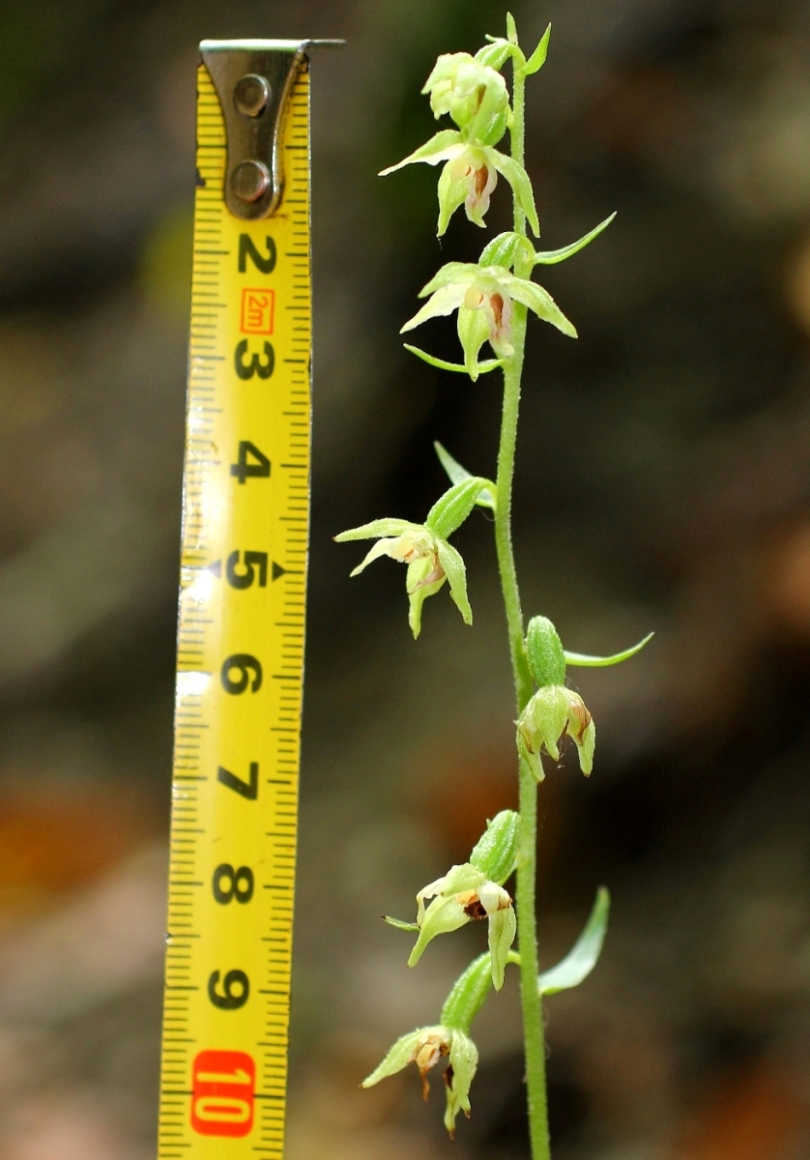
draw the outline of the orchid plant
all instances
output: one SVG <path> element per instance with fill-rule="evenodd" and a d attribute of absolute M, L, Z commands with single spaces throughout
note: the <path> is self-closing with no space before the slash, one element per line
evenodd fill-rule
<path fill-rule="evenodd" d="M 470 1113 L 470 1090 L 479 1058 L 469 1028 L 492 989 L 500 991 L 509 964 L 520 971 L 530 1136 L 533 1160 L 550 1157 L 542 997 L 580 984 L 597 963 L 606 931 L 610 897 L 602 887 L 582 934 L 567 957 L 551 970 L 539 972 L 535 904 L 538 784 L 544 780 L 543 754 L 556 763 L 564 737 L 574 741 L 582 774 L 591 774 L 596 740 L 595 722 L 581 697 L 565 683 L 568 666 L 607 666 L 627 660 L 642 648 L 650 638 L 615 656 L 597 657 L 566 651 L 551 620 L 538 614 L 524 624 L 512 546 L 511 510 L 518 416 L 528 311 L 572 338 L 577 331 L 546 290 L 530 278 L 535 266 L 560 262 L 576 254 L 610 224 L 613 214 L 576 242 L 555 251 L 537 250 L 528 233 L 540 234 L 532 184 L 524 166 L 525 82 L 545 64 L 551 26 L 528 59 L 520 48 L 514 19 L 508 14 L 506 37 L 491 37 L 475 56 L 462 52 L 440 56 L 424 87 L 436 120 L 448 114 L 455 128 L 445 128 L 384 175 L 411 163 L 444 164 L 438 183 L 439 237 L 463 203 L 468 220 L 482 228 L 499 176 L 511 186 L 514 228 L 488 241 L 477 263 L 449 262 L 420 292 L 427 302 L 401 329 L 407 333 L 431 317 L 456 315 L 463 362 L 449 363 L 408 344 L 407 349 L 431 365 L 476 379 L 498 368 L 503 376 L 502 417 L 496 479 L 470 474 L 438 443 L 435 449 L 452 486 L 432 506 L 423 525 L 392 518 L 379 519 L 336 536 L 337 541 L 376 540 L 352 576 L 383 555 L 405 564 L 410 627 L 415 639 L 420 635 L 424 602 L 446 586 L 466 625 L 473 623 L 463 558 L 448 540 L 478 506 L 491 510 L 516 697 L 516 752 L 519 782 L 519 811 L 503 810 L 492 819 L 467 860 L 418 891 L 414 923 L 388 918 L 388 922 L 417 936 L 407 965 L 415 966 L 432 939 L 478 919 L 488 922 L 488 950 L 475 959 L 454 984 L 436 1023 L 415 1030 L 400 1038 L 364 1084 L 367 1088 L 415 1062 L 427 1097 L 429 1070 L 445 1064 L 446 1102 L 445 1125 L 452 1136 L 458 1112 Z M 501 70 L 511 64 L 512 98 Z M 508 132 L 511 148 L 508 154 L 496 148 Z M 489 343 L 494 357 L 479 361 L 483 344 Z M 516 871 L 516 885 L 506 889 Z"/>

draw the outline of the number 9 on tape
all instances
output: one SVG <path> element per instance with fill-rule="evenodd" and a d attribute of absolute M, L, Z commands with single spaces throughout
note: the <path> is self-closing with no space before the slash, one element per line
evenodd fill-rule
<path fill-rule="evenodd" d="M 223 1137 L 243 1137 L 250 1133 L 254 1120 L 255 1062 L 249 1054 L 237 1051 L 205 1050 L 196 1055 L 192 1069 L 193 1083 L 191 1109 L 191 1126 L 199 1135 Z"/>

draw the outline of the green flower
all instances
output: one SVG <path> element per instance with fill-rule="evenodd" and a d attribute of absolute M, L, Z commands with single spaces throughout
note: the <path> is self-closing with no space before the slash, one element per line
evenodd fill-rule
<path fill-rule="evenodd" d="M 517 161 L 479 140 L 471 140 L 462 132 L 445 129 L 400 162 L 381 171 L 381 176 L 389 174 L 407 165 L 422 162 L 432 165 L 445 162 L 438 186 L 440 210 L 437 234 L 443 236 L 454 211 L 464 202 L 468 219 L 482 227 L 499 172 L 509 182 L 535 234 L 539 236 L 539 224 L 530 180 L 525 170 Z"/>
<path fill-rule="evenodd" d="M 509 358 L 513 352 L 511 340 L 511 324 L 514 300 L 524 305 L 568 336 L 576 337 L 576 330 L 545 289 L 533 282 L 516 276 L 505 266 L 452 262 L 445 265 L 420 293 L 420 297 L 430 296 L 428 301 L 401 329 L 401 334 L 411 330 L 430 318 L 448 315 L 458 309 L 458 333 L 464 352 L 466 369 L 472 380 L 478 379 L 478 354 L 484 342 L 488 341 L 499 358 Z"/>
<path fill-rule="evenodd" d="M 448 537 L 463 523 L 472 511 L 481 492 L 493 486 L 490 482 L 478 477 L 467 477 L 449 489 L 431 508 L 424 525 L 396 519 L 381 519 L 342 533 L 334 538 L 339 542 L 373 538 L 379 540 L 350 575 L 355 576 L 361 572 L 375 559 L 385 556 L 407 564 L 406 589 L 409 600 L 409 623 L 415 639 L 420 635 L 422 606 L 426 598 L 437 593 L 448 581 L 452 598 L 459 609 L 466 624 L 472 624 L 472 613 L 467 594 L 466 569 L 461 555 L 448 541 Z"/>
<path fill-rule="evenodd" d="M 488 145 L 496 144 L 503 136 L 511 121 L 508 91 L 503 77 L 495 70 L 477 60 L 466 52 L 440 55 L 421 93 L 430 95 L 431 108 L 436 119 L 447 113 L 469 139 Z"/>
<path fill-rule="evenodd" d="M 544 778 L 540 754 L 543 746 L 555 761 L 559 760 L 559 742 L 568 733 L 577 746 L 581 770 L 587 777 L 592 771 L 596 730 L 592 717 L 580 695 L 560 684 L 542 686 L 530 700 L 517 723 L 518 746 L 521 753 L 529 763 L 538 781 Z"/>
<path fill-rule="evenodd" d="M 379 1066 L 361 1083 L 364 1088 L 372 1087 L 383 1079 L 400 1071 L 413 1062 L 417 1065 L 422 1080 L 423 1098 L 427 1100 L 429 1093 L 428 1072 L 444 1058 L 449 1064 L 445 1072 L 447 1091 L 447 1107 L 444 1121 L 449 1134 L 453 1136 L 457 1114 L 462 1110 L 468 1117 L 470 1113 L 469 1090 L 477 1068 L 478 1052 L 474 1042 L 462 1030 L 442 1025 L 436 1025 L 418 1029 L 402 1037 L 395 1043 Z"/>

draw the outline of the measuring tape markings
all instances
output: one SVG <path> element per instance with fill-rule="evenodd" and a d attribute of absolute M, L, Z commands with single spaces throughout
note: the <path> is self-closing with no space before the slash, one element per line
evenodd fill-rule
<path fill-rule="evenodd" d="M 227 152 L 221 104 L 205 67 L 198 73 L 198 189 L 196 194 L 175 739 L 159 1146 L 161 1160 L 189 1157 L 281 1156 L 286 1089 L 309 495 L 311 304 L 309 241 L 309 78 L 305 67 L 296 80 L 283 128 L 285 196 L 276 215 L 253 222 L 237 219 L 225 208 L 222 192 Z"/>

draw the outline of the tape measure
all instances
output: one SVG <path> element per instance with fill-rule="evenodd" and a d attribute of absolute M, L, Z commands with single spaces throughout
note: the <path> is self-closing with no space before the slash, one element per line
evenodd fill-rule
<path fill-rule="evenodd" d="M 282 1156 L 286 1091 L 309 509 L 311 325 L 309 73 L 305 41 L 202 42 L 198 75 L 197 166 L 177 665 L 169 888 L 158 1151 L 159 1159 Z"/>

